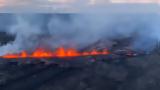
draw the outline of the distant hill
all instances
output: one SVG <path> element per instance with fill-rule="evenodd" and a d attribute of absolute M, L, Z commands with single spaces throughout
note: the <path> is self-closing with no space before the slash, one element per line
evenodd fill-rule
<path fill-rule="evenodd" d="M 12 35 L 10 35 L 5 32 L 0 32 L 0 45 L 3 45 L 8 43 L 9 42 L 14 41 L 15 37 Z"/>

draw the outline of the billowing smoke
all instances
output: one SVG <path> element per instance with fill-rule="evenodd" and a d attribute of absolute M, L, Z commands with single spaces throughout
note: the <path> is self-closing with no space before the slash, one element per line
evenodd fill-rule
<path fill-rule="evenodd" d="M 130 37 L 134 37 L 133 41 L 131 42 L 132 44 L 132 48 L 140 50 L 151 50 L 155 47 L 156 43 L 156 42 L 160 40 L 160 31 L 159 29 L 160 19 L 158 14 L 131 14 L 127 13 L 123 14 L 122 13 L 108 14 L 93 14 L 87 13 L 89 14 L 20 14 L 15 14 L 11 16 L 7 16 L 14 18 L 10 21 L 7 22 L 12 22 L 12 24 L 9 24 L 6 29 L 2 30 L 10 34 L 12 34 L 16 36 L 15 41 L 12 42 L 0 47 L 0 54 L 2 55 L 8 53 L 12 53 L 19 52 L 23 50 L 31 51 L 38 47 L 42 47 L 52 49 L 54 49 L 60 46 L 68 47 L 83 48 L 102 39 L 106 41 L 103 43 L 111 43 L 113 39 L 126 38 Z"/>

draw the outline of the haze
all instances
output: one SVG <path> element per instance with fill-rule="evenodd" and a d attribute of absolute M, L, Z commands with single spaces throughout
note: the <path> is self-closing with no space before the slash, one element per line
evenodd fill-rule
<path fill-rule="evenodd" d="M 95 9 L 95 8 L 107 10 L 107 11 L 112 9 L 119 9 L 115 11 L 133 11 L 141 9 L 140 10 L 140 12 L 155 12 L 159 11 L 160 1 L 160 0 L 0 0 L 0 11 L 3 12 L 76 12 L 90 10 L 88 11 Z M 130 7 L 129 9 L 124 10 L 123 9 L 123 8 L 127 8 Z M 131 7 L 133 9 L 131 10 L 130 9 Z"/>

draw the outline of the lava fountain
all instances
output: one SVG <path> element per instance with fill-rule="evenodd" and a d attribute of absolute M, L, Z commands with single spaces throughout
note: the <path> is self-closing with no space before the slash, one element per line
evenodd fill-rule
<path fill-rule="evenodd" d="M 29 53 L 25 51 L 21 51 L 20 53 L 11 54 L 13 53 L 9 54 L 11 53 L 1 56 L 1 58 L 7 59 L 11 59 L 26 58 L 54 58 L 58 57 L 59 58 L 70 57 L 85 56 L 89 56 L 104 55 L 108 55 L 110 52 L 106 49 L 100 51 L 95 49 L 88 51 L 81 52 L 75 49 L 76 48 L 71 48 L 65 49 L 64 47 L 60 47 L 55 50 L 56 51 L 47 50 L 43 48 L 39 48 L 34 51 L 33 52 L 29 54 Z"/>

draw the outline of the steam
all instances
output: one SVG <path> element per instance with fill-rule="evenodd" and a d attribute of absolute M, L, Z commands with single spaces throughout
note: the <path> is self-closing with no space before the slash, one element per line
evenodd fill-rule
<path fill-rule="evenodd" d="M 159 25 L 160 21 L 159 15 L 155 14 L 136 14 L 138 15 L 132 14 L 105 14 L 101 14 L 95 13 L 97 14 L 84 13 L 86 14 L 20 14 L 15 14 L 14 13 L 12 22 L 15 22 L 7 27 L 10 27 L 5 31 L 16 36 L 15 41 L 12 42 L 0 47 L 0 55 L 2 55 L 8 53 L 12 53 L 19 52 L 23 50 L 31 51 L 38 47 L 42 47 L 47 48 L 54 49 L 60 46 L 80 48 L 83 48 L 98 41 L 99 40 L 105 40 L 104 44 L 105 43 L 111 43 L 113 39 L 126 38 L 130 37 L 134 37 L 134 40 L 132 42 L 132 47 L 133 49 L 142 50 L 152 50 L 155 48 L 156 42 L 160 40 L 160 29 L 159 31 L 160 26 Z"/>

